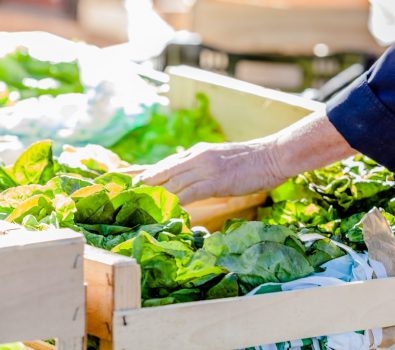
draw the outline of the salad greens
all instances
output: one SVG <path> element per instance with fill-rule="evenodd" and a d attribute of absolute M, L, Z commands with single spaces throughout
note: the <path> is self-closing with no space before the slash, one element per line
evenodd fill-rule
<path fill-rule="evenodd" d="M 52 95 L 54 96 L 67 93 L 83 93 L 83 87 L 80 80 L 80 74 L 77 62 L 63 63 L 56 63 L 38 60 L 30 55 L 27 49 L 21 47 L 15 51 L 1 58 L 0 59 L 0 83 L 5 84 L 0 89 L 0 107 L 9 105 L 23 99 L 45 95 Z"/>
<path fill-rule="evenodd" d="M 109 148 L 124 160 L 130 163 L 139 164 L 152 164 L 176 152 L 181 149 L 186 149 L 199 142 L 224 142 L 225 138 L 219 125 L 212 116 L 210 112 L 208 98 L 203 94 L 197 94 L 197 107 L 190 109 L 182 109 L 170 112 L 162 109 L 160 105 L 155 105 L 146 109 L 147 121 L 144 125 L 130 132 Z"/>
<path fill-rule="evenodd" d="M 262 221 L 247 221 L 236 219 L 228 222 L 222 231 L 211 234 L 200 228 L 191 228 L 189 216 L 179 204 L 178 198 L 161 187 L 134 185 L 131 176 L 119 173 L 104 173 L 91 162 L 84 162 L 84 169 L 70 167 L 60 163 L 53 155 L 51 141 L 41 141 L 28 148 L 10 168 L 0 167 L 0 218 L 36 230 L 67 227 L 84 234 L 88 244 L 135 258 L 142 268 L 142 297 L 144 306 L 152 306 L 196 300 L 244 295 L 263 283 L 292 281 L 320 270 L 320 265 L 345 254 L 329 237 L 360 250 L 365 249 L 362 237 L 360 219 L 374 205 L 382 207 L 391 224 L 395 225 L 393 174 L 365 157 L 357 156 L 323 169 L 303 174 L 289 181 L 272 192 L 273 205 L 261 211 Z M 312 243 L 302 239 L 301 234 L 321 233 L 323 238 Z"/>
<path fill-rule="evenodd" d="M 298 232 L 284 226 L 238 220 L 230 221 L 222 231 L 211 235 L 203 229 L 191 228 L 189 216 L 179 204 L 178 198 L 161 187 L 151 187 L 133 184 L 131 176 L 117 173 L 100 174 L 95 166 L 93 170 L 86 166 L 84 170 L 65 166 L 52 156 L 51 141 L 42 141 L 32 145 L 22 154 L 11 168 L 0 167 L 0 181 L 2 188 L 0 195 L 0 218 L 23 225 L 29 229 L 42 230 L 52 227 L 59 228 L 67 227 L 84 234 L 88 244 L 135 258 L 142 268 L 142 295 L 144 307 L 197 300 L 244 295 L 264 282 L 287 282 L 305 276 L 319 269 L 320 264 L 344 254 L 328 239 L 322 239 L 312 245 L 306 245 L 299 239 Z"/>
<path fill-rule="evenodd" d="M 395 179 L 394 174 L 365 156 L 358 155 L 318 170 L 304 173 L 290 180 L 271 192 L 272 206 L 261 209 L 260 216 L 264 223 L 285 225 L 298 230 L 318 232 L 352 247 L 357 250 L 366 250 L 362 235 L 361 220 L 365 213 L 375 206 L 381 208 L 383 214 L 392 226 L 395 226 Z"/>
<path fill-rule="evenodd" d="M 21 343 L 11 343 L 7 344 L 0 344 L 0 350 L 28 350 L 28 348 Z"/>

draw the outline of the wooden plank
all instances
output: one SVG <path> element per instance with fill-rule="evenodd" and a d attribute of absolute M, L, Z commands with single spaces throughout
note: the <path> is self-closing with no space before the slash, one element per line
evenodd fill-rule
<path fill-rule="evenodd" d="M 84 336 L 85 322 L 84 312 L 85 304 L 85 298 L 83 282 L 83 267 L 82 263 L 83 251 L 83 239 L 81 235 L 69 230 L 59 230 L 55 232 L 30 232 L 26 231 L 22 234 L 12 231 L 8 234 L 0 237 L 0 281 L 7 281 L 0 287 L 0 300 L 7 301 L 0 303 L 0 314 L 8 316 L 0 318 L 0 343 L 12 342 L 17 340 L 42 339 L 59 337 L 65 339 Z"/>
<path fill-rule="evenodd" d="M 316 288 L 295 291 L 275 293 L 258 296 L 244 297 L 207 301 L 128 311 L 115 313 L 114 332 L 114 348 L 125 350 L 134 349 L 137 345 L 139 349 L 202 349 L 233 349 L 294 339 L 365 329 L 390 326 L 395 324 L 395 314 L 389 311 L 395 307 L 395 278 L 349 283 L 341 286 Z"/>
<path fill-rule="evenodd" d="M 140 268 L 134 259 L 129 258 L 89 246 L 86 246 L 84 263 L 85 267 L 85 281 L 87 284 L 87 333 L 111 342 L 113 329 L 113 311 L 131 309 L 140 306 L 141 301 L 140 282 Z"/>
<path fill-rule="evenodd" d="M 83 338 L 81 337 L 76 337 L 72 338 L 64 339 L 66 338 L 60 338 L 57 340 L 57 344 L 56 349 L 59 350 L 83 350 L 87 348 L 84 345 Z"/>
<path fill-rule="evenodd" d="M 257 207 L 263 203 L 267 197 L 267 193 L 260 193 L 244 196 L 220 198 L 212 198 L 205 200 L 196 202 L 185 206 L 185 210 L 191 215 L 191 226 L 204 226 L 211 232 L 222 229 L 224 222 L 229 219 L 234 218 L 249 218 L 253 217 Z"/>
<path fill-rule="evenodd" d="M 268 1 L 250 1 L 197 0 L 193 10 L 193 19 L 192 29 L 201 35 L 204 44 L 232 53 L 255 54 L 306 55 L 313 55 L 315 44 L 322 43 L 327 45 L 331 53 L 346 52 L 362 52 L 379 53 L 383 52 L 383 48 L 378 45 L 368 30 L 368 6 L 329 6 L 328 3 L 319 5 L 322 1 L 310 2 L 308 6 L 299 6 L 293 1 L 285 0 L 280 2 Z M 343 1 L 345 5 L 349 1 Z"/>
<path fill-rule="evenodd" d="M 24 344 L 33 350 L 57 350 L 56 347 L 50 344 L 43 341 L 37 341 L 33 342 L 24 342 Z"/>
<path fill-rule="evenodd" d="M 230 213 L 226 213 L 222 215 L 211 218 L 208 216 L 203 220 L 199 222 L 199 226 L 205 227 L 208 231 L 212 233 L 223 229 L 224 223 L 228 220 L 232 219 L 236 219 L 255 220 L 257 216 L 257 207 L 252 207 L 254 208 L 249 208 Z"/>
<path fill-rule="evenodd" d="M 341 9 L 354 9 L 352 10 L 364 9 L 366 10 L 370 7 L 368 1 L 364 0 L 321 0 L 318 2 L 313 2 L 310 0 L 250 0 L 217 0 L 225 5 L 230 3 L 239 4 L 261 6 L 281 7 L 294 9 L 295 8 L 322 8 L 326 9 L 330 8 Z"/>
<path fill-rule="evenodd" d="M 222 127 L 227 139 L 231 141 L 244 141 L 266 136 L 279 131 L 313 112 L 326 113 L 324 104 L 309 100 L 293 95 L 265 88 L 235 79 L 190 67 L 180 66 L 178 67 L 170 67 L 167 71 L 170 76 L 168 97 L 173 108 L 189 108 L 194 105 L 196 93 L 202 92 L 208 96 L 210 101 L 210 110 Z"/>
<path fill-rule="evenodd" d="M 74 243 L 83 241 L 82 235 L 69 229 L 65 229 L 42 231 L 38 232 L 34 231 L 29 231 L 21 227 L 17 227 L 13 224 L 9 227 L 7 222 L 5 233 L 6 233 L 6 237 L 0 237 L 0 248 L 2 252 L 8 251 L 9 250 L 22 249 L 26 246 L 43 247 L 47 247 L 59 245 L 59 244 L 66 245 L 70 243 Z"/>

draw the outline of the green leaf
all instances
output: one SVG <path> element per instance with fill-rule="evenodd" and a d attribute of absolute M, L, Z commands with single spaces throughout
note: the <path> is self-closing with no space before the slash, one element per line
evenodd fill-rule
<path fill-rule="evenodd" d="M 19 157 L 12 168 L 12 174 L 18 183 L 23 185 L 28 184 L 44 184 L 48 181 L 55 175 L 54 168 L 54 164 L 52 154 L 52 142 L 48 140 L 46 141 L 41 141 L 33 144 Z"/>
<path fill-rule="evenodd" d="M 329 261 L 342 256 L 345 255 L 345 252 L 328 239 L 326 238 L 319 240 L 315 241 L 309 249 L 308 254 L 309 254 L 308 259 L 311 265 L 316 268 Z"/>
<path fill-rule="evenodd" d="M 39 222 L 43 218 L 51 213 L 54 208 L 51 199 L 46 196 L 42 195 L 36 195 L 24 201 L 15 209 L 12 212 L 7 218 L 7 221 L 21 224 L 25 216 L 30 215 L 34 216 Z"/>
<path fill-rule="evenodd" d="M 246 250 L 240 255 L 231 254 L 220 257 L 217 264 L 224 267 L 228 270 L 238 274 L 241 282 L 248 285 L 251 289 L 261 284 L 268 282 L 287 282 L 304 277 L 313 272 L 314 270 L 305 257 L 293 248 L 274 242 L 263 242 L 252 246 Z"/>
<path fill-rule="evenodd" d="M 122 190 L 126 190 L 133 187 L 132 185 L 132 181 L 133 177 L 127 174 L 118 173 L 112 172 L 101 175 L 94 180 L 94 183 L 99 184 L 106 185 L 111 184 L 115 184 L 119 185 Z"/>
<path fill-rule="evenodd" d="M 83 87 L 80 80 L 79 68 L 77 62 L 58 63 L 43 61 L 33 58 L 25 48 L 18 48 L 17 50 L 1 58 L 0 59 L 0 81 L 6 84 L 7 88 L 10 92 L 16 92 L 17 100 L 44 95 L 57 95 L 67 93 L 79 93 L 83 92 Z M 4 100 L 6 104 L 11 101 Z"/>
<path fill-rule="evenodd" d="M 14 187 L 18 185 L 16 182 L 7 172 L 1 165 L 0 168 L 0 191 L 3 191 L 9 188 Z"/>
<path fill-rule="evenodd" d="M 184 110 L 173 111 L 165 110 L 162 106 L 156 105 L 145 109 L 145 113 L 141 117 L 135 124 L 133 129 L 111 147 L 111 150 L 116 153 L 124 160 L 134 164 L 152 164 L 176 152 L 181 149 L 186 149 L 199 142 L 225 142 L 225 137 L 219 125 L 212 116 L 209 110 L 209 102 L 207 97 L 202 94 L 196 94 L 197 103 L 195 108 Z"/>
<path fill-rule="evenodd" d="M 90 185 L 92 186 L 85 187 L 73 193 L 71 198 L 75 201 L 77 211 L 75 214 L 75 219 L 76 223 L 89 224 L 110 224 L 114 223 L 115 211 L 107 191 L 102 185 Z"/>
<path fill-rule="evenodd" d="M 140 187 L 133 189 L 124 191 L 112 198 L 112 203 L 114 207 L 118 212 L 116 217 L 115 224 L 123 226 L 134 226 L 144 224 L 162 223 L 173 218 L 182 218 L 189 221 L 188 216 L 179 204 L 178 198 L 161 187 Z"/>
<path fill-rule="evenodd" d="M 70 175 L 60 175 L 55 177 L 54 177 L 47 183 L 47 187 L 58 189 L 65 193 L 65 194 L 70 195 L 79 190 L 85 187 L 91 186 L 92 182 L 88 180 L 78 177 Z"/>
<path fill-rule="evenodd" d="M 27 347 L 22 344 L 24 343 L 10 343 L 8 344 L 0 344 L 0 350 L 27 350 Z"/>
<path fill-rule="evenodd" d="M 191 255 L 189 260 L 182 263 L 179 268 L 178 273 L 176 280 L 179 284 L 184 286 L 191 287 L 196 287 L 200 286 L 213 279 L 223 274 L 229 272 L 221 266 L 217 266 L 216 262 L 217 258 L 213 255 L 206 251 L 202 250 L 198 250 Z"/>
<path fill-rule="evenodd" d="M 239 295 L 239 290 L 238 279 L 237 274 L 233 273 L 229 273 L 217 284 L 215 286 L 208 290 L 207 295 L 207 299 L 213 299 L 229 297 L 235 297 Z"/>
<path fill-rule="evenodd" d="M 255 244 L 266 241 L 271 242 L 284 243 L 287 237 L 294 235 L 293 231 L 283 226 L 272 226 L 256 221 L 249 222 L 239 222 L 235 225 L 230 226 L 225 233 L 218 232 L 206 238 L 204 244 L 204 249 L 216 256 L 220 256 L 226 254 L 241 254 L 248 248 Z"/>

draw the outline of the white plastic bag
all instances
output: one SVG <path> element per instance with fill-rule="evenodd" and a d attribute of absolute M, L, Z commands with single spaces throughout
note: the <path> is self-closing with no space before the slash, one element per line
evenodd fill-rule
<path fill-rule="evenodd" d="M 136 61 L 142 61 L 156 56 L 160 54 L 170 40 L 172 40 L 175 32 L 154 10 L 152 4 L 152 0 L 125 0 L 125 5 L 128 12 L 128 33 L 131 49 L 130 58 Z"/>
<path fill-rule="evenodd" d="M 369 27 L 372 34 L 380 44 L 386 46 L 395 43 L 395 0 L 370 0 L 371 5 L 370 20 Z"/>

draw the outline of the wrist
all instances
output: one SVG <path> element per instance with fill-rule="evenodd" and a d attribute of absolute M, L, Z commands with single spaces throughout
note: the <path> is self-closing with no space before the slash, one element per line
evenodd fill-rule
<path fill-rule="evenodd" d="M 262 189 L 270 189 L 279 185 L 288 179 L 288 177 L 284 171 L 284 167 L 282 161 L 283 159 L 280 148 L 278 144 L 278 137 L 276 133 L 262 139 L 250 141 L 249 144 L 253 149 L 252 154 L 255 154 L 257 164 L 256 168 L 258 172 L 257 176 L 262 180 Z"/>

